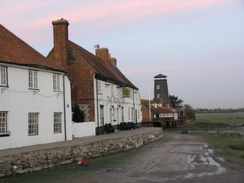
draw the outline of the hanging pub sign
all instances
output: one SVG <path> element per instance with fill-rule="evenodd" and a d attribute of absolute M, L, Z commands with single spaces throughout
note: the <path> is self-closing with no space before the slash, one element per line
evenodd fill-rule
<path fill-rule="evenodd" d="M 125 89 L 124 87 L 122 92 L 123 94 L 123 98 L 130 98 L 130 89 L 125 87 Z"/>

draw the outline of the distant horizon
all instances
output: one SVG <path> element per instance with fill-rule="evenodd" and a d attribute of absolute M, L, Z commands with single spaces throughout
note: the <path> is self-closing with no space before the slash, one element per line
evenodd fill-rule
<path fill-rule="evenodd" d="M 154 76 L 161 73 L 167 76 L 169 94 L 178 97 L 194 108 L 221 108 L 225 109 L 231 108 L 236 109 L 244 107 L 244 87 L 243 83 L 244 73 L 244 55 L 243 51 L 244 33 L 244 2 L 240 0 L 185 0 L 180 2 L 165 0 L 158 1 L 140 0 L 123 0 L 119 1 L 105 0 L 82 1 L 78 0 L 66 1 L 50 1 L 46 0 L 35 2 L 29 0 L 13 1 L 1 0 L 0 5 L 1 24 L 46 57 L 53 46 L 53 32 L 52 21 L 63 18 L 69 21 L 69 39 L 94 54 L 96 44 L 108 48 L 112 56 L 116 58 L 118 67 L 121 71 L 139 90 L 142 99 L 153 98 Z"/>

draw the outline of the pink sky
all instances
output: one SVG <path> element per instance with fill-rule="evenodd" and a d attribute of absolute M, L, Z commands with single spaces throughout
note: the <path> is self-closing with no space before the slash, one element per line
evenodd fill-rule
<path fill-rule="evenodd" d="M 61 18 L 67 19 L 71 23 L 87 21 L 97 21 L 102 19 L 106 19 L 106 22 L 103 21 L 99 23 L 99 26 L 103 26 L 103 22 L 106 25 L 111 25 L 122 23 L 139 19 L 150 16 L 158 16 L 168 14 L 175 14 L 187 11 L 196 11 L 196 10 L 214 6 L 232 1 L 230 0 L 183 0 L 179 2 L 178 0 L 128 0 L 116 1 L 112 0 L 94 1 L 89 2 L 91 3 L 86 3 L 75 1 L 77 3 L 70 3 L 68 8 L 66 8 L 66 4 L 61 1 L 48 1 L 50 0 L 35 1 L 35 3 L 31 0 L 17 1 L 19 0 L 7 1 L 6 0 L 2 2 L 7 4 L 2 7 L 0 13 L 0 17 L 10 17 L 14 16 L 19 17 L 12 23 L 16 23 L 22 25 L 22 29 L 36 29 L 50 27 L 50 20 L 55 20 Z M 52 7 L 52 9 L 44 14 L 42 14 L 34 19 L 27 21 L 22 22 L 21 17 L 40 9 L 44 9 L 48 6 Z M 73 1 L 71 0 L 67 4 Z"/>
<path fill-rule="evenodd" d="M 242 0 L 142 0 L 72 0 L 68 1 L 52 0 L 35 1 L 31 0 L 0 0 L 0 12 L 1 24 L 33 47 L 43 55 L 47 55 L 53 45 L 51 21 L 63 18 L 69 20 L 69 35 L 71 40 L 94 54 L 94 45 L 99 44 L 103 47 L 108 47 L 112 55 L 117 58 L 119 68 L 140 90 L 142 98 L 148 97 L 148 89 L 153 93 L 153 77 L 160 73 L 167 75 L 170 94 L 178 96 L 194 107 L 207 107 L 212 108 L 219 107 L 226 108 L 231 107 L 235 108 L 244 107 L 244 86 L 240 84 L 244 75 L 244 53 L 242 48 L 244 40 L 244 4 Z M 212 97 L 211 92 L 219 95 Z M 227 99 L 230 94 L 235 97 Z M 227 84 L 232 85 L 226 88 Z M 216 102 L 212 100 L 216 97 Z"/>

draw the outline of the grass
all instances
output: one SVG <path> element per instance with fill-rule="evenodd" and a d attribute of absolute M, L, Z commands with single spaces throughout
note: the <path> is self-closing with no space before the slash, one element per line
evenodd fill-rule
<path fill-rule="evenodd" d="M 203 133 L 192 133 L 195 135 L 203 136 L 208 144 L 210 145 L 210 148 L 214 149 L 216 155 L 221 157 L 228 161 L 239 163 L 244 163 L 244 139 L 240 139 L 234 136 L 226 135 L 213 134 Z"/>
<path fill-rule="evenodd" d="M 243 144 L 239 144 L 229 145 L 230 148 L 234 150 L 240 150 L 244 151 L 244 142 Z"/>
<path fill-rule="evenodd" d="M 244 112 L 237 112 L 235 113 L 196 113 L 196 122 L 203 122 L 216 123 L 220 123 L 237 124 L 244 124 Z"/>

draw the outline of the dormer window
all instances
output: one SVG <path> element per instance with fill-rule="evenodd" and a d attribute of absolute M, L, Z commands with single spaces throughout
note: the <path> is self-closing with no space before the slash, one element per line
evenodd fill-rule
<path fill-rule="evenodd" d="M 32 89 L 37 89 L 38 87 L 38 75 L 37 71 L 31 70 L 29 70 L 29 88 Z"/>

